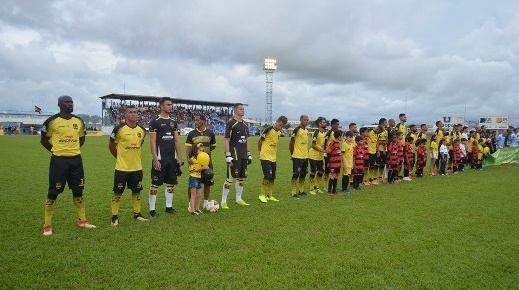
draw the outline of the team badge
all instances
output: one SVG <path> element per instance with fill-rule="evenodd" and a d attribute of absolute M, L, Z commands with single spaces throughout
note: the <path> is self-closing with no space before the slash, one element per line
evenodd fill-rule
<path fill-rule="evenodd" d="M 142 134 L 141 136 L 141 133 L 137 133 L 138 138 L 141 138 Z"/>
<path fill-rule="evenodd" d="M 62 183 L 61 182 L 57 182 L 55 185 L 55 187 L 58 191 L 59 190 L 62 188 Z"/>
<path fill-rule="evenodd" d="M 73 125 L 73 129 L 76 130 L 78 130 L 78 124 L 74 123 Z"/>
<path fill-rule="evenodd" d="M 124 187 L 123 183 L 118 183 L 117 186 L 118 189 L 123 189 Z"/>

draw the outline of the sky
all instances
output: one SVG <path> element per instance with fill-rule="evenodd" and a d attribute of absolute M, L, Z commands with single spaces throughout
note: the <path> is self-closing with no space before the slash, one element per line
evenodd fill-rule
<path fill-rule="evenodd" d="M 408 123 L 432 123 L 444 116 L 462 116 L 471 121 L 483 116 L 509 116 L 511 123 L 519 126 L 519 1 L 441 0 L 430 1 L 392 0 L 271 0 L 255 1 L 243 0 L 181 1 L 177 0 L 119 1 L 106 0 L 66 1 L 3 0 L 0 9 L 0 110 L 16 110 L 31 111 L 36 104 L 46 112 L 58 112 L 57 99 L 61 94 L 73 96 L 76 114 L 101 115 L 101 96 L 118 93 L 247 103 L 246 118 L 265 119 L 266 78 L 263 63 L 266 57 L 276 58 L 278 66 L 273 81 L 272 114 L 275 120 L 280 114 L 296 120 L 303 113 L 314 119 L 320 116 L 339 119 L 343 125 L 352 122 L 366 124 L 377 122 L 381 117 L 398 119 L 398 113 L 407 113 Z"/>

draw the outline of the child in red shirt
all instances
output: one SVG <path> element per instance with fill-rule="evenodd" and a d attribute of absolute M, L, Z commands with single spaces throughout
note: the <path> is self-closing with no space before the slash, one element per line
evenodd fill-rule
<path fill-rule="evenodd" d="M 416 177 L 423 177 L 423 169 L 425 168 L 427 160 L 427 156 L 426 139 L 420 139 L 416 142 L 417 150 Z"/>
<path fill-rule="evenodd" d="M 355 146 L 353 154 L 354 156 L 354 169 L 353 188 L 357 190 L 360 190 L 360 184 L 362 183 L 364 175 L 365 165 L 365 154 L 367 154 L 367 152 L 365 151 L 361 136 L 357 136 L 355 139 L 356 143 L 356 148 Z"/>
<path fill-rule="evenodd" d="M 329 190 L 327 194 L 329 196 L 333 196 L 337 194 L 337 182 L 341 167 L 343 167 L 342 165 L 343 159 L 341 153 L 342 131 L 338 130 L 333 132 L 334 139 L 329 145 L 327 149 L 329 159 L 328 166 L 330 171 L 328 188 Z"/>

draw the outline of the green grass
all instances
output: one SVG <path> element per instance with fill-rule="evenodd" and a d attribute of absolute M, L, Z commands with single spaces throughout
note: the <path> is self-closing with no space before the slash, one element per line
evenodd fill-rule
<path fill-rule="evenodd" d="M 0 140 L 1 163 L 0 168 L 0 212 L 3 220 L 0 226 L 0 289 L 86 289 L 187 289 L 191 288 L 222 289 L 519 289 L 519 198 L 517 186 L 518 166 L 489 167 L 479 172 L 471 171 L 456 175 L 427 177 L 407 183 L 373 186 L 350 195 L 333 198 L 314 196 L 299 200 L 291 200 L 289 196 L 291 165 L 288 155 L 288 138 L 282 138 L 278 155 L 278 175 L 275 191 L 278 203 L 261 204 L 257 198 L 262 177 L 256 147 L 257 138 L 251 138 L 254 159 L 245 185 L 244 198 L 251 206 L 243 207 L 230 203 L 231 210 L 194 217 L 187 214 L 186 175 L 181 177 L 175 198 L 176 215 L 168 216 L 159 210 L 159 218 L 149 223 L 133 222 L 129 191 L 123 197 L 119 227 L 110 227 L 110 203 L 115 159 L 108 153 L 108 137 L 89 137 L 83 149 L 86 178 L 85 198 L 87 203 L 87 216 L 99 228 L 92 230 L 75 227 L 75 214 L 70 191 L 66 190 L 59 198 L 53 221 L 55 235 L 48 237 L 42 236 L 43 208 L 47 185 L 49 153 L 41 147 L 37 136 L 2 136 Z M 213 191 L 213 198 L 219 201 L 224 177 L 224 156 L 220 137 L 215 156 L 216 186 Z M 145 173 L 143 197 L 143 213 L 148 208 L 147 191 L 149 187 L 150 156 L 147 141 L 143 155 Z M 156 205 L 161 209 L 164 204 L 164 196 L 160 194 Z M 235 199 L 232 190 L 228 200 Z"/>

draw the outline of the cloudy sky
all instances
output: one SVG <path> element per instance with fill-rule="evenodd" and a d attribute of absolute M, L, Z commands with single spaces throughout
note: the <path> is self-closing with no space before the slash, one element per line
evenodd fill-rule
<path fill-rule="evenodd" d="M 247 103 L 246 117 L 262 119 L 265 113 L 265 74 L 262 68 L 265 56 L 278 59 L 278 69 L 274 75 L 273 110 L 274 119 L 282 113 L 295 120 L 304 112 L 314 119 L 319 116 L 338 118 L 343 122 L 371 123 L 381 117 L 396 118 L 400 112 L 407 112 L 409 122 L 431 122 L 443 116 L 466 116 L 470 121 L 482 116 L 510 116 L 512 122 L 519 126 L 519 1 L 442 0 L 426 1 L 396 0 L 274 0 L 252 1 L 245 0 L 179 1 L 175 0 L 121 1 L 101 0 L 65 1 L 3 0 L 0 9 L 0 110 L 31 110 L 35 104 L 48 112 L 57 112 L 57 96 L 68 93 L 75 99 L 75 113 L 101 114 L 100 96 L 115 93 L 166 96 L 189 99 L 212 100 Z"/>

